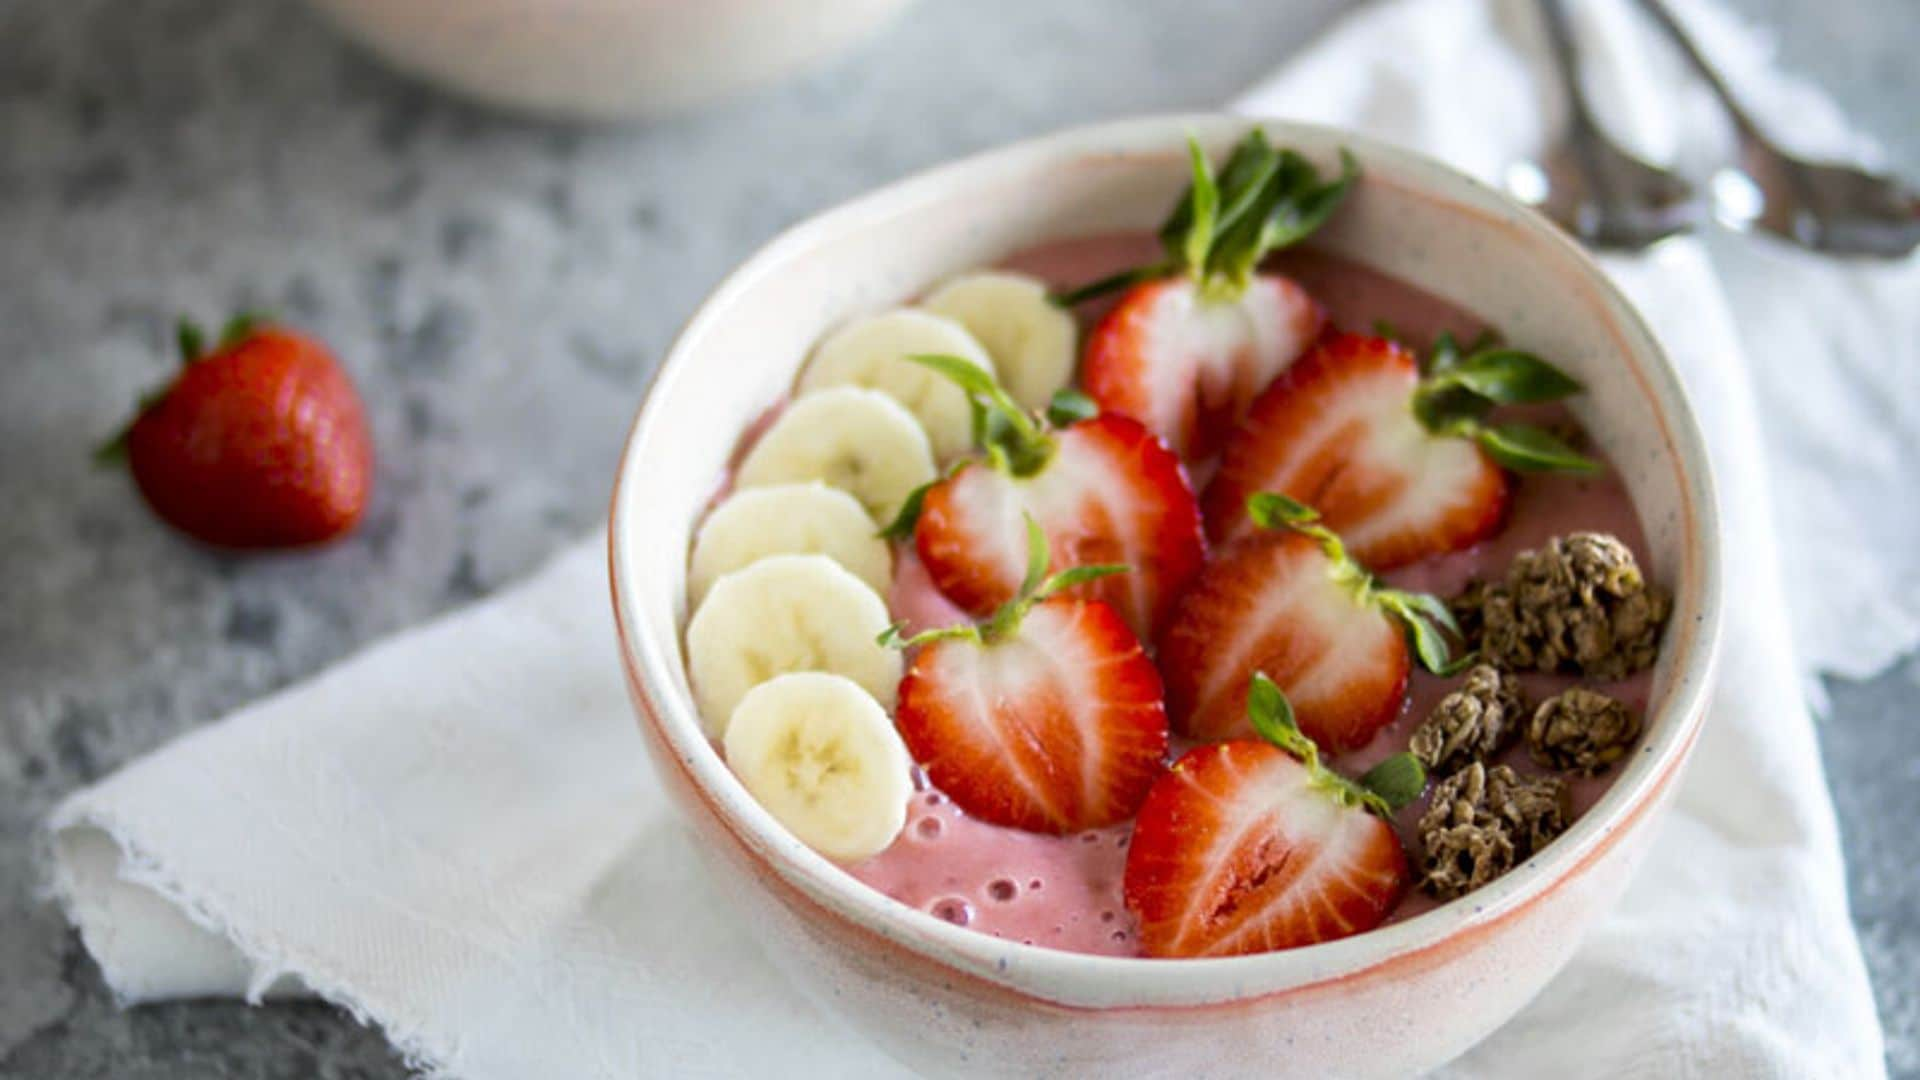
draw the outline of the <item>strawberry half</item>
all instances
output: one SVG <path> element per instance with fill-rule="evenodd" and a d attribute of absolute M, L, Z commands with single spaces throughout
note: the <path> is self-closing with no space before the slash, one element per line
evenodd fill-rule
<path fill-rule="evenodd" d="M 1336 210 L 1357 177 L 1357 165 L 1344 152 L 1342 176 L 1323 184 L 1314 166 L 1292 151 L 1276 151 L 1258 128 L 1236 147 L 1216 179 L 1204 154 L 1190 141 L 1193 181 L 1160 232 L 1166 256 L 1150 266 L 1097 281 L 1061 297 L 1070 305 L 1118 288 L 1127 290 L 1089 337 L 1083 361 L 1082 385 L 1102 409 L 1134 417 L 1164 439 L 1184 461 L 1205 460 L 1217 453 L 1258 392 L 1311 344 L 1327 322 L 1325 312 L 1300 286 L 1282 276 L 1253 272 L 1264 256 L 1307 237 Z"/>
<path fill-rule="evenodd" d="M 1236 297 L 1210 297 L 1192 279 L 1170 278 L 1133 286 L 1094 328 L 1086 346 L 1082 376 L 1086 392 L 1105 410 L 1135 418 L 1165 440 L 1184 460 L 1199 461 L 1217 454 L 1260 390 L 1289 366 L 1321 332 L 1326 313 L 1300 286 L 1283 276 L 1259 274 Z"/>
<path fill-rule="evenodd" d="M 1429 556 L 1470 547 L 1498 530 L 1510 501 L 1509 481 L 1503 467 L 1589 471 L 1595 466 L 1539 429 L 1515 425 L 1489 427 L 1480 420 L 1494 405 L 1553 400 L 1580 390 L 1577 382 L 1530 354 L 1488 347 L 1465 357 L 1443 336 L 1431 373 L 1423 374 L 1412 351 L 1386 338 L 1343 333 L 1327 340 L 1285 372 L 1255 400 L 1203 497 L 1209 534 L 1220 541 L 1242 536 L 1252 528 L 1243 510 L 1249 495 L 1273 490 L 1314 506 L 1360 560 L 1375 569 L 1391 569 Z"/>
<path fill-rule="evenodd" d="M 1092 406 L 1075 395 L 1063 395 L 1049 412 L 1057 428 L 1042 427 L 976 367 L 921 356 L 917 360 L 947 374 L 972 394 L 988 459 L 969 463 L 931 486 L 906 508 L 919 557 L 944 595 L 976 616 L 988 613 L 1016 596 L 1027 563 L 1025 520 L 1036 521 L 1047 538 L 1050 564 L 1062 568 L 1099 564 L 1126 564 L 1133 572 L 1083 583 L 1075 595 L 1106 600 L 1138 635 L 1148 638 L 1163 620 L 1177 594 L 1203 564 L 1205 548 L 1197 500 L 1178 460 L 1141 424 L 1117 415 L 1085 416 Z M 907 531 L 904 519 L 889 530 L 899 536 Z"/>
<path fill-rule="evenodd" d="M 1219 740 L 1248 734 L 1246 691 L 1252 674 L 1263 671 L 1282 687 L 1297 712 L 1299 725 L 1311 738 L 1337 752 L 1358 749 L 1399 714 L 1410 670 L 1408 636 L 1424 666 L 1443 673 L 1457 667 L 1442 629 L 1458 634 L 1458 627 L 1443 603 L 1431 596 L 1384 588 L 1347 555 L 1338 536 L 1318 524 L 1315 511 L 1283 496 L 1262 493 L 1249 500 L 1247 511 L 1263 529 L 1220 551 L 1185 592 L 1158 644 L 1158 657 L 1166 676 L 1167 705 L 1174 728 L 1192 739 Z"/>
<path fill-rule="evenodd" d="M 1140 812 L 1131 839 L 1124 875 L 1124 899 L 1139 921 L 1141 945 L 1148 956 L 1174 958 L 1240 955 L 1297 947 L 1341 938 L 1377 927 L 1406 890 L 1409 877 L 1406 856 L 1388 818 L 1425 788 L 1425 774 L 1411 754 L 1395 754 L 1355 783 L 1322 766 L 1315 745 L 1292 722 L 1284 693 L 1258 674 L 1243 694 L 1249 702 L 1249 723 L 1266 740 L 1242 739 L 1191 750 L 1154 784 Z"/>
<path fill-rule="evenodd" d="M 896 722 L 910 753 L 926 769 L 929 779 L 966 812 L 989 822 L 1036 832 L 1064 833 L 1112 824 L 1132 816 L 1163 767 L 1169 736 L 1158 672 L 1120 616 L 1106 603 L 1057 594 L 1073 585 L 1122 568 L 1080 567 L 1039 582 L 1046 564 L 1045 540 L 1033 525 L 1029 544 L 1034 568 L 1019 595 L 986 623 L 931 631 L 903 641 L 890 633 L 893 644 L 921 646 L 899 687 Z"/>

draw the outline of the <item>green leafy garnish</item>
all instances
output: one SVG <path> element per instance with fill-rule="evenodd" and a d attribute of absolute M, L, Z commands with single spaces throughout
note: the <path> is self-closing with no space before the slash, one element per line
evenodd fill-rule
<path fill-rule="evenodd" d="M 1360 777 L 1359 784 L 1384 802 L 1392 810 L 1397 810 L 1419 798 L 1426 788 L 1428 777 L 1425 769 L 1418 757 L 1409 752 L 1400 752 L 1386 758 Z"/>
<path fill-rule="evenodd" d="M 1131 572 L 1131 567 L 1118 564 L 1083 565 L 1048 575 L 1049 550 L 1046 535 L 1030 515 L 1025 515 L 1028 554 L 1025 576 L 1017 594 L 985 620 L 932 629 L 910 636 L 903 635 L 905 621 L 892 624 L 875 639 L 882 646 L 902 649 L 948 638 L 966 639 L 982 644 L 992 644 L 1014 634 L 1027 612 L 1038 603 L 1081 584 L 1116 574 Z"/>
<path fill-rule="evenodd" d="M 1558 471 L 1590 474 L 1599 472 L 1601 468 L 1598 463 L 1580 453 L 1551 432 L 1535 426 L 1515 423 L 1475 429 L 1472 434 L 1478 444 L 1502 466 L 1519 471 Z"/>
<path fill-rule="evenodd" d="M 927 494 L 933 486 L 941 481 L 943 477 L 937 477 L 914 488 L 907 496 L 893 520 L 878 531 L 877 535 L 883 539 L 904 541 L 912 538 Z"/>
<path fill-rule="evenodd" d="M 1047 420 L 1056 429 L 1099 415 L 1099 406 L 1091 397 L 1081 391 L 1070 388 L 1063 388 L 1054 394 L 1046 409 Z"/>
<path fill-rule="evenodd" d="M 1247 498 L 1248 517 L 1262 529 L 1291 529 L 1315 540 L 1331 563 L 1331 579 L 1352 593 L 1357 602 L 1383 610 L 1402 624 L 1414 653 L 1428 672 L 1450 676 L 1465 668 L 1473 660 L 1473 654 L 1453 655 L 1452 639 L 1462 639 L 1461 628 L 1445 603 L 1432 595 L 1387 587 L 1351 557 L 1338 535 L 1323 524 L 1316 509 L 1278 492 L 1261 492 Z"/>
<path fill-rule="evenodd" d="M 1522 424 L 1489 425 L 1484 419 L 1497 406 L 1558 401 L 1583 391 L 1581 382 L 1531 352 L 1500 346 L 1492 333 L 1484 333 L 1465 349 L 1449 333 L 1440 333 L 1423 367 L 1423 378 L 1413 393 L 1412 410 L 1421 424 L 1434 434 L 1472 439 L 1502 466 L 1519 471 L 1598 472 L 1601 466 L 1544 429 Z"/>
<path fill-rule="evenodd" d="M 1427 778 L 1423 767 L 1415 756 L 1404 752 L 1387 758 L 1355 782 L 1322 763 L 1316 743 L 1299 728 L 1292 708 L 1282 689 L 1263 672 L 1253 674 L 1247 691 L 1247 716 L 1257 735 L 1301 761 L 1309 772 L 1310 782 L 1348 806 L 1362 807 L 1386 818 L 1424 792 Z"/>
<path fill-rule="evenodd" d="M 1273 252 L 1300 242 L 1322 226 L 1347 196 L 1359 174 L 1358 162 L 1348 151 L 1341 150 L 1341 172 L 1335 179 L 1323 182 L 1315 165 L 1293 150 L 1276 150 L 1258 127 L 1238 143 L 1217 175 L 1195 139 L 1187 139 L 1192 180 L 1160 230 L 1163 258 L 1144 267 L 1113 274 L 1056 296 L 1057 303 L 1068 306 L 1146 281 L 1181 273 L 1198 282 L 1205 297 L 1218 301 L 1241 295 L 1260 261 Z"/>

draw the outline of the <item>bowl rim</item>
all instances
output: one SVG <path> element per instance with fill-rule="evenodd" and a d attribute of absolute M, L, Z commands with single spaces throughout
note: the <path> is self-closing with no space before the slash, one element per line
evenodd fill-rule
<path fill-rule="evenodd" d="M 1143 115 L 1070 128 L 975 153 L 879 187 L 802 220 L 765 243 L 721 280 L 688 319 L 651 378 L 621 452 L 608 523 L 609 576 L 620 655 L 641 718 L 679 769 L 737 845 L 765 864 L 771 877 L 819 909 L 890 944 L 1018 995 L 1058 1005 L 1115 1008 L 1205 1005 L 1259 998 L 1352 978 L 1438 950 L 1516 915 L 1590 866 L 1640 819 L 1675 778 L 1703 723 L 1722 638 L 1723 592 L 1717 498 L 1705 442 L 1679 377 L 1646 323 L 1588 252 L 1540 214 L 1486 185 L 1427 156 L 1341 128 L 1217 112 Z M 692 701 L 674 688 L 674 652 L 645 632 L 627 564 L 627 538 L 646 525 L 631 496 L 648 455 L 652 422 L 705 337 L 750 286 L 826 236 L 992 179 L 1092 155 L 1161 154 L 1183 163 L 1188 133 L 1210 146 L 1224 145 L 1258 125 L 1277 143 L 1315 142 L 1350 147 L 1368 168 L 1364 183 L 1394 182 L 1494 224 L 1518 228 L 1570 263 L 1612 323 L 1627 365 L 1653 409 L 1680 492 L 1681 560 L 1668 641 L 1669 687 L 1639 752 L 1598 801 L 1542 852 L 1474 893 L 1402 921 L 1342 939 L 1290 950 L 1225 958 L 1169 959 L 1099 956 L 1006 940 L 946 922 L 876 891 L 792 837 L 746 792 L 705 737 Z"/>

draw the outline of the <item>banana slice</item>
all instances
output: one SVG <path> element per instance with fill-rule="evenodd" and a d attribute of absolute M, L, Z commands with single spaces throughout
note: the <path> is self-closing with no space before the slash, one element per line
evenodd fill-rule
<path fill-rule="evenodd" d="M 924 300 L 924 308 L 958 322 L 987 349 L 1000 382 L 1023 407 L 1037 411 L 1045 409 L 1055 392 L 1066 386 L 1072 378 L 1077 354 L 1077 327 L 1070 313 L 1050 301 L 1045 285 L 1035 278 L 1007 272 L 986 272 L 960 276 L 941 286 Z"/>
<path fill-rule="evenodd" d="M 980 343 L 959 324 L 941 316 L 914 309 L 897 309 L 849 323 L 820 342 L 798 385 L 802 395 L 828 387 L 851 384 L 883 391 L 907 407 L 923 424 L 937 460 L 947 460 L 968 451 L 972 445 L 971 413 L 966 394 L 942 375 L 903 359 L 911 354 L 942 354 L 960 357 L 994 374 L 993 361 Z"/>
<path fill-rule="evenodd" d="M 823 671 L 850 677 L 890 712 L 902 672 L 901 654 L 874 640 L 890 624 L 886 605 L 874 590 L 830 558 L 820 554 L 786 554 L 767 557 L 716 580 L 687 626 L 689 675 L 708 734 L 722 737 L 735 707 L 752 688 L 776 676 L 794 671 Z"/>
<path fill-rule="evenodd" d="M 727 762 L 751 794 L 801 841 L 829 857 L 850 862 L 884 851 L 904 827 L 912 789 L 909 757 L 886 712 L 855 682 L 839 675 L 804 672 L 780 675 L 750 690 L 734 710 L 723 741 Z"/>
<path fill-rule="evenodd" d="M 743 489 L 817 480 L 849 492 L 865 506 L 876 522 L 890 523 L 908 493 L 935 477 L 935 464 L 926 434 L 912 413 L 885 392 L 843 385 L 795 399 L 755 444 L 736 473 L 736 484 Z"/>
<path fill-rule="evenodd" d="M 695 538 L 690 562 L 688 588 L 690 605 L 696 609 L 716 579 L 773 554 L 822 553 L 847 568 L 884 598 L 891 586 L 893 557 L 886 540 L 878 536 L 864 506 L 848 492 L 815 482 L 752 488 L 736 492 L 709 514 Z"/>

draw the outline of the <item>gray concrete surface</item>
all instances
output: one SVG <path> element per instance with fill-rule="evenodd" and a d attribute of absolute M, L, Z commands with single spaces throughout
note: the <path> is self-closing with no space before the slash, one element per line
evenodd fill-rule
<path fill-rule="evenodd" d="M 180 1004 L 119 1012 L 59 916 L 32 898 L 26 836 L 53 800 L 189 727 L 314 671 L 370 641 L 512 580 L 600 517 L 616 448 L 648 368 L 697 297 L 731 264 L 784 224 L 865 187 L 959 152 L 1098 116 L 1215 104 L 1262 73 L 1348 6 L 1340 0 L 923 3 L 882 39 L 799 82 L 697 115 L 620 131 L 589 132 L 499 117 L 457 103 L 377 67 L 291 0 L 9 0 L 0 6 L 0 643 L 0 1077 L 387 1077 L 405 1073 L 378 1035 L 321 1005 Z M 167 322 L 178 311 L 213 317 L 243 305 L 269 305 L 331 340 L 365 390 L 382 455 L 377 504 L 359 536 L 321 554 L 241 559 L 207 554 L 156 526 L 121 477 L 88 468 L 87 450 L 168 367 Z M 1822 740 L 1845 828 L 1854 904 L 1899 1074 L 1920 1075 L 1920 788 L 1920 657 L 1900 668 L 1866 684 L 1837 685 Z M 1737 7 L 1780 28 L 1786 63 L 1822 79 L 1909 172 L 1920 172 L 1920 131 L 1912 122 L 1920 21 L 1911 0 L 1736 0 Z"/>

